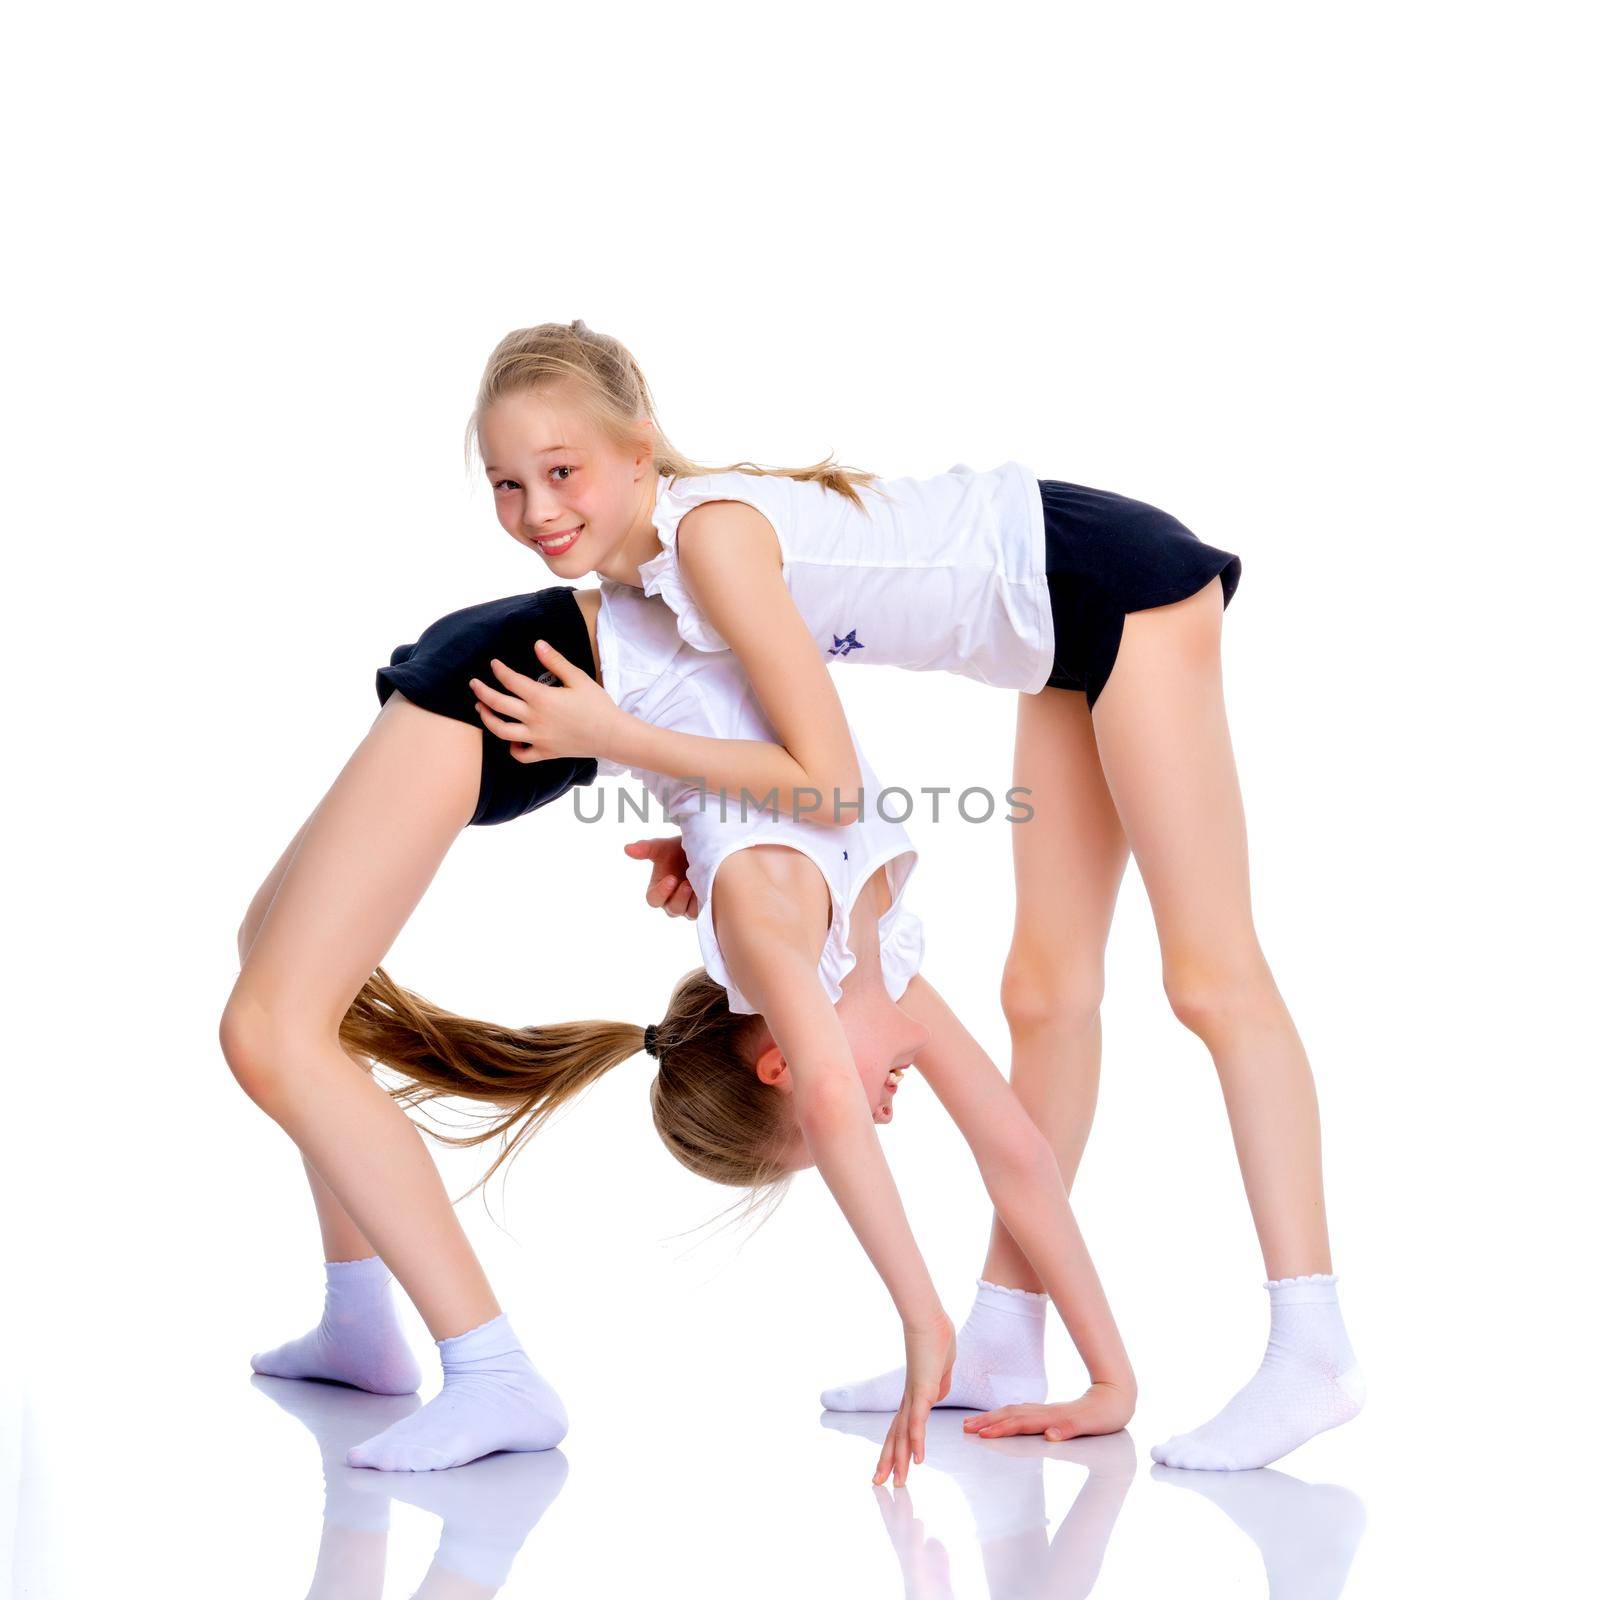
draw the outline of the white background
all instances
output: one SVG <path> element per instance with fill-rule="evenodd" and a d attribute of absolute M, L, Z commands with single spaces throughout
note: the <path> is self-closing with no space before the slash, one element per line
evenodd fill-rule
<path fill-rule="evenodd" d="M 645 367 L 669 437 L 701 462 L 838 460 L 892 476 L 1004 461 L 1155 502 L 1245 562 L 1224 632 L 1228 702 L 1247 807 L 1259 930 L 1318 1073 L 1340 1297 L 1373 1391 L 1364 1416 L 1278 1465 L 1360 1497 L 1366 1522 L 1346 1594 L 1570 1592 L 1592 1466 L 1593 816 L 1593 59 L 1575 6 L 1386 3 L 1313 9 L 1269 4 L 927 7 L 55 6 L 13 19 L 5 70 L 9 822 L 4 1420 L 0 1536 L 20 1596 L 300 1594 L 312 1579 L 323 1492 L 312 1438 L 250 1386 L 246 1357 L 314 1319 L 319 1245 L 292 1147 L 232 1083 L 215 1041 L 240 919 L 258 883 L 372 721 L 374 668 L 444 611 L 552 581 L 498 526 L 459 442 L 483 359 L 510 327 L 575 317 L 623 339 Z M 506 1594 L 997 1594 L 959 1478 L 929 1460 L 908 1487 L 928 1548 L 902 1572 L 868 1480 L 876 1448 L 820 1424 L 816 1391 L 899 1359 L 893 1307 L 814 1172 L 761 1233 L 684 1237 L 730 1197 L 680 1170 L 653 1138 L 641 1055 L 552 1127 L 464 1220 L 521 1335 L 570 1405 L 566 1483 L 517 1556 Z M 1130 870 L 1111 944 L 1102 1106 L 1074 1200 L 1143 1381 L 1130 1481 L 1095 1595 L 1266 1593 L 1262 1556 L 1223 1512 L 1150 1477 L 1148 1445 L 1207 1416 L 1254 1367 L 1266 1329 L 1261 1267 L 1209 1058 L 1166 1012 L 1148 906 Z M 594 1015 L 651 1021 L 696 953 L 692 926 L 647 912 L 626 826 L 581 827 L 561 804 L 514 825 L 468 830 L 385 965 L 452 1010 L 514 1023 Z M 997 987 L 1013 911 L 1007 831 L 913 816 L 928 974 L 1005 1065 Z M 837 681 L 884 782 L 1006 786 L 1014 697 L 951 678 L 847 671 Z M 914 1074 L 884 1140 L 936 1283 L 959 1321 L 981 1263 L 990 1214 L 973 1162 Z M 1083 1453 L 1032 1442 L 994 1469 L 1042 1476 L 1051 1533 L 1086 1477 Z M 396 1504 L 385 1595 L 412 1594 L 439 1533 L 436 1515 Z M 1076 1392 L 1076 1357 L 1052 1320 L 1052 1392 Z M 1042 1593 L 1083 1593 L 1094 1562 L 1036 1577 Z"/>

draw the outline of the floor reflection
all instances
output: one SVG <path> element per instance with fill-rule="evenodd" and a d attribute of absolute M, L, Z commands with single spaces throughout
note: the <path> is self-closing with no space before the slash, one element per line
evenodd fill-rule
<path fill-rule="evenodd" d="M 564 1484 L 568 1463 L 559 1450 L 497 1454 L 445 1472 L 383 1473 L 344 1466 L 347 1449 L 419 1407 L 418 1396 L 378 1396 L 337 1385 L 256 1375 L 250 1380 L 256 1389 L 307 1427 L 320 1450 L 325 1490 L 322 1537 L 307 1600 L 381 1600 L 384 1588 L 391 1501 L 417 1506 L 443 1519 L 443 1531 L 431 1565 L 412 1600 L 487 1600 L 501 1588 L 522 1545 Z"/>
<path fill-rule="evenodd" d="M 973 1515 L 989 1600 L 1082 1600 L 1098 1580 L 1113 1528 L 1139 1467 L 1136 1449 L 1128 1432 L 1051 1444 L 1032 1436 L 983 1440 L 962 1431 L 963 1410 L 935 1410 L 928 1419 L 925 1460 L 916 1470 L 938 1470 L 957 1484 Z M 1280 1471 L 1199 1472 L 1155 1466 L 1151 1478 L 1209 1498 L 1256 1545 L 1265 1566 L 1270 1600 L 1334 1600 L 1343 1590 L 1367 1520 L 1362 1502 L 1352 1491 L 1335 1485 L 1309 1484 Z M 901 1568 L 907 1600 L 952 1600 L 949 1549 L 917 1519 L 909 1484 L 903 1489 L 874 1488 L 884 1526 Z M 1048 1538 L 1043 1465 L 1049 1459 L 1085 1467 L 1087 1476 L 1053 1538 Z M 821 1419 L 823 1427 L 863 1439 L 876 1453 L 891 1419 L 886 1413 L 827 1413 Z"/>
<path fill-rule="evenodd" d="M 306 1600 L 383 1600 L 391 1506 L 395 1500 L 430 1511 L 444 1524 L 433 1561 L 412 1594 L 415 1600 L 487 1600 L 502 1588 L 526 1539 L 563 1487 L 568 1465 L 560 1450 L 499 1454 L 445 1473 L 381 1473 L 345 1467 L 347 1448 L 418 1408 L 417 1396 L 385 1397 L 329 1384 L 255 1376 L 251 1385 L 308 1429 L 320 1453 L 324 1489 L 322 1537 Z M 1127 1432 L 1054 1444 L 1032 1436 L 982 1440 L 962 1431 L 963 1410 L 936 1410 L 928 1420 L 925 1461 L 916 1470 L 940 1472 L 956 1485 L 971 1512 L 988 1600 L 1083 1600 L 1098 1581 L 1116 1522 L 1140 1468 L 1136 1446 Z M 1306 1483 L 1280 1471 L 1200 1472 L 1156 1467 L 1149 1474 L 1157 1484 L 1197 1494 L 1212 1502 L 1260 1551 L 1271 1600 L 1334 1600 L 1343 1590 L 1366 1525 L 1362 1500 L 1342 1486 Z M 949 1548 L 918 1518 L 910 1487 L 872 1489 L 909 1600 L 954 1600 Z M 1049 1535 L 1045 1488 L 1045 1462 L 1058 1460 L 1084 1470 L 1085 1477 L 1053 1536 Z M 875 1454 L 881 1446 L 890 1415 L 826 1412 L 822 1427 L 860 1439 Z"/>
<path fill-rule="evenodd" d="M 1363 1502 L 1350 1490 L 1331 1484 L 1309 1484 L 1274 1469 L 1234 1472 L 1183 1470 L 1154 1465 L 1150 1474 L 1158 1482 L 1197 1493 L 1214 1502 L 1256 1545 L 1265 1565 L 1270 1600 L 1334 1600 L 1342 1591 L 1367 1522 Z"/>
<path fill-rule="evenodd" d="M 930 1413 L 925 1440 L 925 1460 L 915 1470 L 938 1470 L 955 1482 L 972 1512 L 990 1600 L 1029 1600 L 1033 1596 L 1072 1600 L 1089 1595 L 1098 1577 L 1113 1527 L 1138 1468 L 1136 1449 L 1128 1432 L 1052 1444 L 1037 1438 L 976 1439 L 962 1430 L 963 1410 L 947 1409 Z M 901 1568 L 907 1600 L 945 1600 L 952 1595 L 947 1547 L 926 1532 L 914 1512 L 910 1481 L 904 1488 L 873 1487 L 886 1530 Z M 1043 1473 L 1045 1460 L 1071 1462 L 1087 1469 L 1087 1477 L 1053 1538 L 1048 1537 Z M 892 1419 L 884 1413 L 823 1413 L 825 1428 L 859 1437 L 878 1451 Z"/>

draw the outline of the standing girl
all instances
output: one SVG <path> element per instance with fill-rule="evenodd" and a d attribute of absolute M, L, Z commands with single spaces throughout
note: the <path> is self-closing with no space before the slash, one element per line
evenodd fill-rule
<path fill-rule="evenodd" d="M 1222 697 L 1219 630 L 1242 564 L 1155 508 L 1102 490 L 1033 476 L 1021 463 L 889 481 L 830 465 L 781 473 L 750 466 L 708 471 L 677 452 L 659 428 L 646 380 L 624 346 L 578 322 L 513 331 L 490 355 L 470 422 L 504 528 L 567 581 L 587 573 L 664 598 L 690 646 L 736 652 L 777 735 L 779 754 L 675 749 L 670 733 L 632 726 L 618 708 L 504 673 L 474 679 L 485 723 L 525 759 L 622 752 L 637 765 L 701 772 L 713 788 L 761 793 L 774 769 L 833 809 L 857 793 L 844 713 L 825 667 L 833 660 L 951 671 L 1020 692 L 1013 783 L 1030 791 L 1035 816 L 1013 832 L 1017 919 L 1002 981 L 1017 1092 L 1047 1136 L 1070 1186 L 1087 1136 L 1097 1091 L 1104 946 L 1129 851 L 1138 862 L 1158 926 L 1165 989 L 1176 1016 L 1205 1042 L 1216 1065 L 1268 1277 L 1272 1330 L 1260 1370 L 1213 1419 L 1152 1451 L 1163 1464 L 1214 1469 L 1260 1467 L 1360 1410 L 1365 1387 L 1339 1312 L 1324 1213 L 1318 1108 L 1307 1056 L 1257 940 L 1251 910 L 1244 817 Z M 1002 1287 L 1037 1290 L 1036 1276 L 997 1217 L 983 1278 Z M 1050 1431 L 1059 1408 L 1024 1403 L 967 1420 L 984 1434 Z M 881 1406 L 901 1378 L 891 1375 L 829 1395 L 844 1405 Z M 542 644 L 539 662 L 569 687 L 581 687 L 560 652 Z"/>

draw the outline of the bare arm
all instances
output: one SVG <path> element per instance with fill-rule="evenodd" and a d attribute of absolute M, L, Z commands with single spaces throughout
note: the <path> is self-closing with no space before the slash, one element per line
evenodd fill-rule
<path fill-rule="evenodd" d="M 717 872 L 712 891 L 714 926 L 730 975 L 763 1015 L 789 1067 L 798 1122 L 819 1171 L 886 1286 L 904 1322 L 914 1325 L 936 1321 L 944 1315 L 882 1150 L 842 1027 L 816 972 L 829 911 L 825 887 L 814 864 L 804 858 L 778 866 L 754 860 L 775 849 L 785 858 L 797 853 L 761 845 L 738 852 Z M 797 886 L 793 873 L 809 875 Z"/>
<path fill-rule="evenodd" d="M 991 1059 L 928 982 L 920 974 L 911 980 L 899 1004 L 930 1030 L 931 1040 L 917 1055 L 917 1065 L 970 1144 L 999 1216 L 1030 1262 L 1061 1315 L 1093 1382 L 1126 1391 L 1130 1406 L 1136 1391 L 1132 1368 L 1091 1259 L 1075 1221 L 1053 1151 Z"/>
<path fill-rule="evenodd" d="M 834 823 L 834 793 L 853 801 L 863 783 L 845 714 L 831 675 L 784 582 L 779 543 L 771 523 L 759 510 L 739 500 L 705 502 L 682 516 L 677 534 L 677 560 L 686 586 L 704 614 L 738 658 L 781 745 L 799 775 L 795 784 L 820 789 L 824 802 L 813 820 Z"/>
<path fill-rule="evenodd" d="M 685 733 L 652 724 L 620 710 L 603 740 L 605 747 L 592 752 L 623 765 L 703 784 L 709 794 L 726 793 L 731 810 L 746 793 L 750 811 L 762 805 L 783 815 L 826 825 L 848 824 L 860 817 L 859 809 L 835 810 L 834 794 L 853 807 L 861 785 L 859 770 L 846 782 L 827 777 L 819 781 L 781 745 L 757 740 L 726 739 Z"/>

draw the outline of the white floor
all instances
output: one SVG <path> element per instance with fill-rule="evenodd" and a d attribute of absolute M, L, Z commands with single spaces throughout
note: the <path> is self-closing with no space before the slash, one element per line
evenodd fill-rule
<path fill-rule="evenodd" d="M 959 1597 L 1218 1595 L 1305 1597 L 1577 1592 L 1567 1555 L 1577 1527 L 1553 1515 L 1572 1482 L 1521 1427 L 1469 1425 L 1451 1442 L 1411 1436 L 1381 1402 L 1341 1433 L 1316 1440 L 1274 1470 L 1226 1475 L 1172 1473 L 1149 1463 L 1151 1428 L 1052 1447 L 1035 1440 L 978 1442 L 960 1432 L 961 1411 L 935 1412 L 926 1460 L 896 1494 L 869 1484 L 885 1417 L 843 1417 L 746 1393 L 703 1405 L 672 1398 L 662 1374 L 639 1374 L 649 1401 L 639 1406 L 620 1386 L 588 1394 L 562 1448 L 536 1455 L 498 1456 L 448 1474 L 384 1475 L 338 1467 L 343 1448 L 414 1404 L 324 1385 L 251 1377 L 240 1353 L 185 1352 L 140 1338 L 137 1308 L 128 1307 L 121 1365 L 86 1370 L 64 1350 L 34 1352 L 25 1395 L 11 1395 L 4 1436 L 13 1594 L 20 1600 L 82 1600 L 117 1593 L 352 1600 L 642 1594 Z"/>

